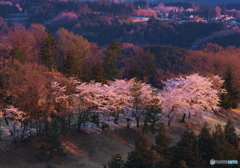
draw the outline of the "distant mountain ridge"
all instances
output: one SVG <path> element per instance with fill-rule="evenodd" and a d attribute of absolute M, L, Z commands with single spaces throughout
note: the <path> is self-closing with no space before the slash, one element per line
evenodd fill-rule
<path fill-rule="evenodd" d="M 240 3 L 240 0 L 184 0 L 187 2 L 194 2 L 204 4 L 208 4 L 212 6 L 214 6 L 230 3 Z M 163 3 L 178 2 L 182 0 L 158 0 L 159 3 Z"/>

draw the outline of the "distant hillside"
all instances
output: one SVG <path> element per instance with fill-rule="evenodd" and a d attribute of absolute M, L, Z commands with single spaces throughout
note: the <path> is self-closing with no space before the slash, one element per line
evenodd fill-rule
<path fill-rule="evenodd" d="M 212 6 L 213 6 L 229 3 L 239 3 L 239 0 L 186 0 L 190 2 L 195 2 L 204 4 L 208 4 Z M 181 0 L 160 0 L 157 2 L 162 3 L 167 3 L 174 2 L 178 2 Z"/>

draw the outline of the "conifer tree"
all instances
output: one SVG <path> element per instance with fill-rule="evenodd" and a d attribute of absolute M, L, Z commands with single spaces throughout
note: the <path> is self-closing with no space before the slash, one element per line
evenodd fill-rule
<path fill-rule="evenodd" d="M 134 82 L 130 89 L 133 99 L 132 101 L 133 103 L 133 109 L 136 111 L 134 115 L 135 115 L 136 120 L 137 124 L 137 127 L 140 127 L 140 121 L 141 111 L 142 107 L 141 109 L 142 101 L 141 97 L 142 93 L 142 86 L 140 81 L 137 81 L 137 79 L 135 79 L 135 84 Z"/>
<path fill-rule="evenodd" d="M 67 73 L 67 76 L 72 77 L 76 77 L 78 74 L 79 70 L 79 66 L 77 66 L 76 58 L 74 58 L 74 57 L 70 52 L 67 56 L 66 60 L 64 64 L 65 64 L 63 70 L 66 75 Z"/>
<path fill-rule="evenodd" d="M 60 139 L 59 126 L 59 121 L 57 119 L 53 119 L 50 124 L 50 127 L 48 131 L 48 135 L 47 136 L 43 138 L 43 143 L 40 148 L 42 150 L 43 154 L 49 155 L 49 159 L 56 156 L 59 157 L 65 156 L 67 154 L 64 150 L 64 146 L 62 144 L 62 140 Z"/>
<path fill-rule="evenodd" d="M 141 68 L 139 64 L 138 60 L 134 60 L 129 70 L 129 74 L 131 78 L 136 78 L 138 80 L 142 80 L 142 75 Z"/>
<path fill-rule="evenodd" d="M 92 71 L 92 80 L 94 80 L 96 82 L 106 83 L 106 80 L 104 70 L 101 62 L 99 61 L 93 66 Z"/>
<path fill-rule="evenodd" d="M 216 128 L 216 129 L 213 133 L 213 159 L 218 160 L 233 160 L 237 159 L 236 154 L 236 150 L 235 152 L 234 146 L 231 145 L 226 138 L 226 136 L 223 130 L 221 125 L 217 125 Z"/>
<path fill-rule="evenodd" d="M 142 168 L 151 167 L 153 163 L 153 153 L 149 148 L 146 138 L 143 134 L 140 134 L 138 138 L 135 143 L 135 150 L 131 152 L 128 154 L 128 158 L 124 166 L 124 168 Z"/>
<path fill-rule="evenodd" d="M 211 135 L 209 126 L 207 122 L 206 121 L 203 125 L 203 126 L 199 135 L 198 136 L 198 144 L 200 152 L 204 161 L 205 165 L 209 165 L 209 161 L 212 159 L 213 155 L 213 149 L 212 144 L 213 146 L 213 140 L 212 135 Z"/>
<path fill-rule="evenodd" d="M 148 51 L 147 50 L 146 63 L 144 67 L 144 77 L 147 77 L 148 79 L 149 80 L 145 82 L 148 82 L 152 84 L 154 83 L 154 79 L 156 74 L 155 63 L 154 55 L 152 54 Z"/>
<path fill-rule="evenodd" d="M 11 50 L 10 54 L 12 61 L 15 59 L 19 61 L 20 63 L 24 63 L 25 61 L 23 55 L 19 52 L 19 48 L 15 45 L 14 45 L 12 50 Z"/>
<path fill-rule="evenodd" d="M 83 64 L 81 71 L 81 73 L 79 75 L 80 80 L 83 82 L 90 82 L 92 79 L 92 75 L 91 70 L 88 64 Z"/>
<path fill-rule="evenodd" d="M 181 136 L 181 138 L 179 142 L 177 144 L 174 150 L 172 162 L 172 166 L 174 167 L 178 167 L 178 165 L 184 161 L 186 162 L 187 167 L 191 167 L 198 168 L 203 167 L 203 160 L 200 154 L 199 149 L 197 142 L 197 137 L 193 131 L 191 131 L 187 126 L 187 128 Z"/>
<path fill-rule="evenodd" d="M 158 134 L 155 139 L 155 141 L 156 145 L 153 146 L 153 150 L 154 149 L 161 155 L 166 155 L 168 153 L 168 149 L 170 145 L 172 140 L 171 139 L 167 134 L 166 136 L 166 130 L 164 124 L 161 124 L 160 128 L 159 129 Z"/>
<path fill-rule="evenodd" d="M 238 142 L 238 138 L 237 136 L 235 127 L 232 121 L 231 122 L 230 118 L 225 126 L 224 132 L 226 136 L 226 138 L 230 144 L 234 146 L 236 149 Z"/>
<path fill-rule="evenodd" d="M 107 166 L 104 165 L 104 168 L 122 168 L 124 164 L 124 160 L 123 162 L 121 154 L 117 153 L 114 155 L 113 154 L 111 161 L 109 161 Z"/>
<path fill-rule="evenodd" d="M 143 129 L 143 133 L 148 132 L 152 132 L 150 133 L 155 134 L 160 128 L 162 124 L 163 123 L 159 123 L 159 121 L 160 119 L 158 115 L 162 112 L 162 109 L 159 107 L 157 107 L 153 105 L 147 108 L 146 109 L 145 117 L 144 122 Z"/>
<path fill-rule="evenodd" d="M 234 77 L 233 71 L 229 66 L 226 72 L 226 79 L 224 83 L 223 84 L 223 88 L 227 90 L 227 94 L 225 94 L 221 95 L 221 105 L 224 109 L 237 108 L 239 103 L 240 97 L 240 92 L 237 87 Z"/>
<path fill-rule="evenodd" d="M 157 164 L 161 167 L 167 167 L 169 166 L 169 162 L 171 158 L 171 156 L 170 145 L 172 141 L 170 137 L 167 134 L 166 136 L 166 131 L 164 126 L 162 123 L 160 127 L 159 126 L 158 134 L 155 138 L 155 145 L 152 146 L 153 151 L 154 150 L 163 158 L 161 162 L 160 162 Z"/>
<path fill-rule="evenodd" d="M 47 34 L 43 42 L 43 44 L 40 50 L 40 53 L 43 64 L 47 66 L 47 67 L 50 71 L 54 69 L 56 66 L 56 64 L 55 59 L 57 55 L 56 48 L 56 39 L 49 33 L 51 32 L 47 32 Z"/>
<path fill-rule="evenodd" d="M 119 54 L 119 50 L 122 48 L 122 44 L 116 41 L 112 41 L 109 45 L 105 54 L 105 56 L 103 64 L 106 75 L 107 78 L 112 80 L 112 79 L 116 78 L 117 72 L 117 58 Z"/>

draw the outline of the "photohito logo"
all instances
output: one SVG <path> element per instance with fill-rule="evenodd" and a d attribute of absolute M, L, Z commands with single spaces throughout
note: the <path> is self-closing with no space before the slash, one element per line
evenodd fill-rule
<path fill-rule="evenodd" d="M 236 160 L 217 160 L 211 159 L 210 162 L 211 165 L 218 164 L 238 164 L 238 161 Z"/>

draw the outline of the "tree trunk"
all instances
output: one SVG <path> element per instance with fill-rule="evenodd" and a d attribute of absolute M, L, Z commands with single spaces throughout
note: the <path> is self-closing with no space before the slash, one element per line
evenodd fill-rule
<path fill-rule="evenodd" d="M 99 127 L 99 114 L 97 112 L 97 122 L 96 120 L 97 124 L 96 122 L 97 127 Z"/>
<path fill-rule="evenodd" d="M 119 120 L 117 116 L 114 120 L 114 123 L 117 124 L 119 123 Z"/>
<path fill-rule="evenodd" d="M 168 122 L 168 126 L 170 126 L 170 123 L 172 119 L 171 117 Z"/>
<path fill-rule="evenodd" d="M 131 124 L 131 119 L 128 119 L 127 117 L 127 128 L 130 128 Z"/>
<path fill-rule="evenodd" d="M 182 122 L 184 123 L 185 121 L 186 114 L 184 112 L 184 114 L 181 121 Z"/>
<path fill-rule="evenodd" d="M 40 119 L 38 119 L 39 131 L 39 135 L 42 136 L 42 120 Z"/>
<path fill-rule="evenodd" d="M 8 127 L 9 127 L 9 123 L 6 117 L 4 118 L 6 119 L 4 119 Z M 13 131 L 11 129 L 10 132 L 11 136 L 13 136 Z"/>
<path fill-rule="evenodd" d="M 168 122 L 168 126 L 170 126 L 170 123 L 172 119 L 176 113 L 176 111 L 169 120 Z"/>
<path fill-rule="evenodd" d="M 37 117 L 35 120 L 36 128 L 36 133 L 38 137 L 39 135 L 39 127 Z"/>
<path fill-rule="evenodd" d="M 18 142 L 17 141 L 16 138 L 16 129 L 14 124 L 13 126 L 13 131 L 14 143 Z"/>
<path fill-rule="evenodd" d="M 191 118 L 191 114 L 190 112 L 188 118 L 190 119 Z"/>
<path fill-rule="evenodd" d="M 46 120 L 45 123 L 45 127 L 44 125 L 45 129 L 45 135 L 48 135 L 49 129 L 49 124 Z"/>
<path fill-rule="evenodd" d="M 114 120 L 114 123 L 117 124 L 119 123 L 119 113 L 117 113 L 117 115 Z"/>
<path fill-rule="evenodd" d="M 137 124 L 137 128 L 141 127 L 140 126 L 139 121 L 140 117 L 138 117 L 140 116 L 136 117 Z"/>

